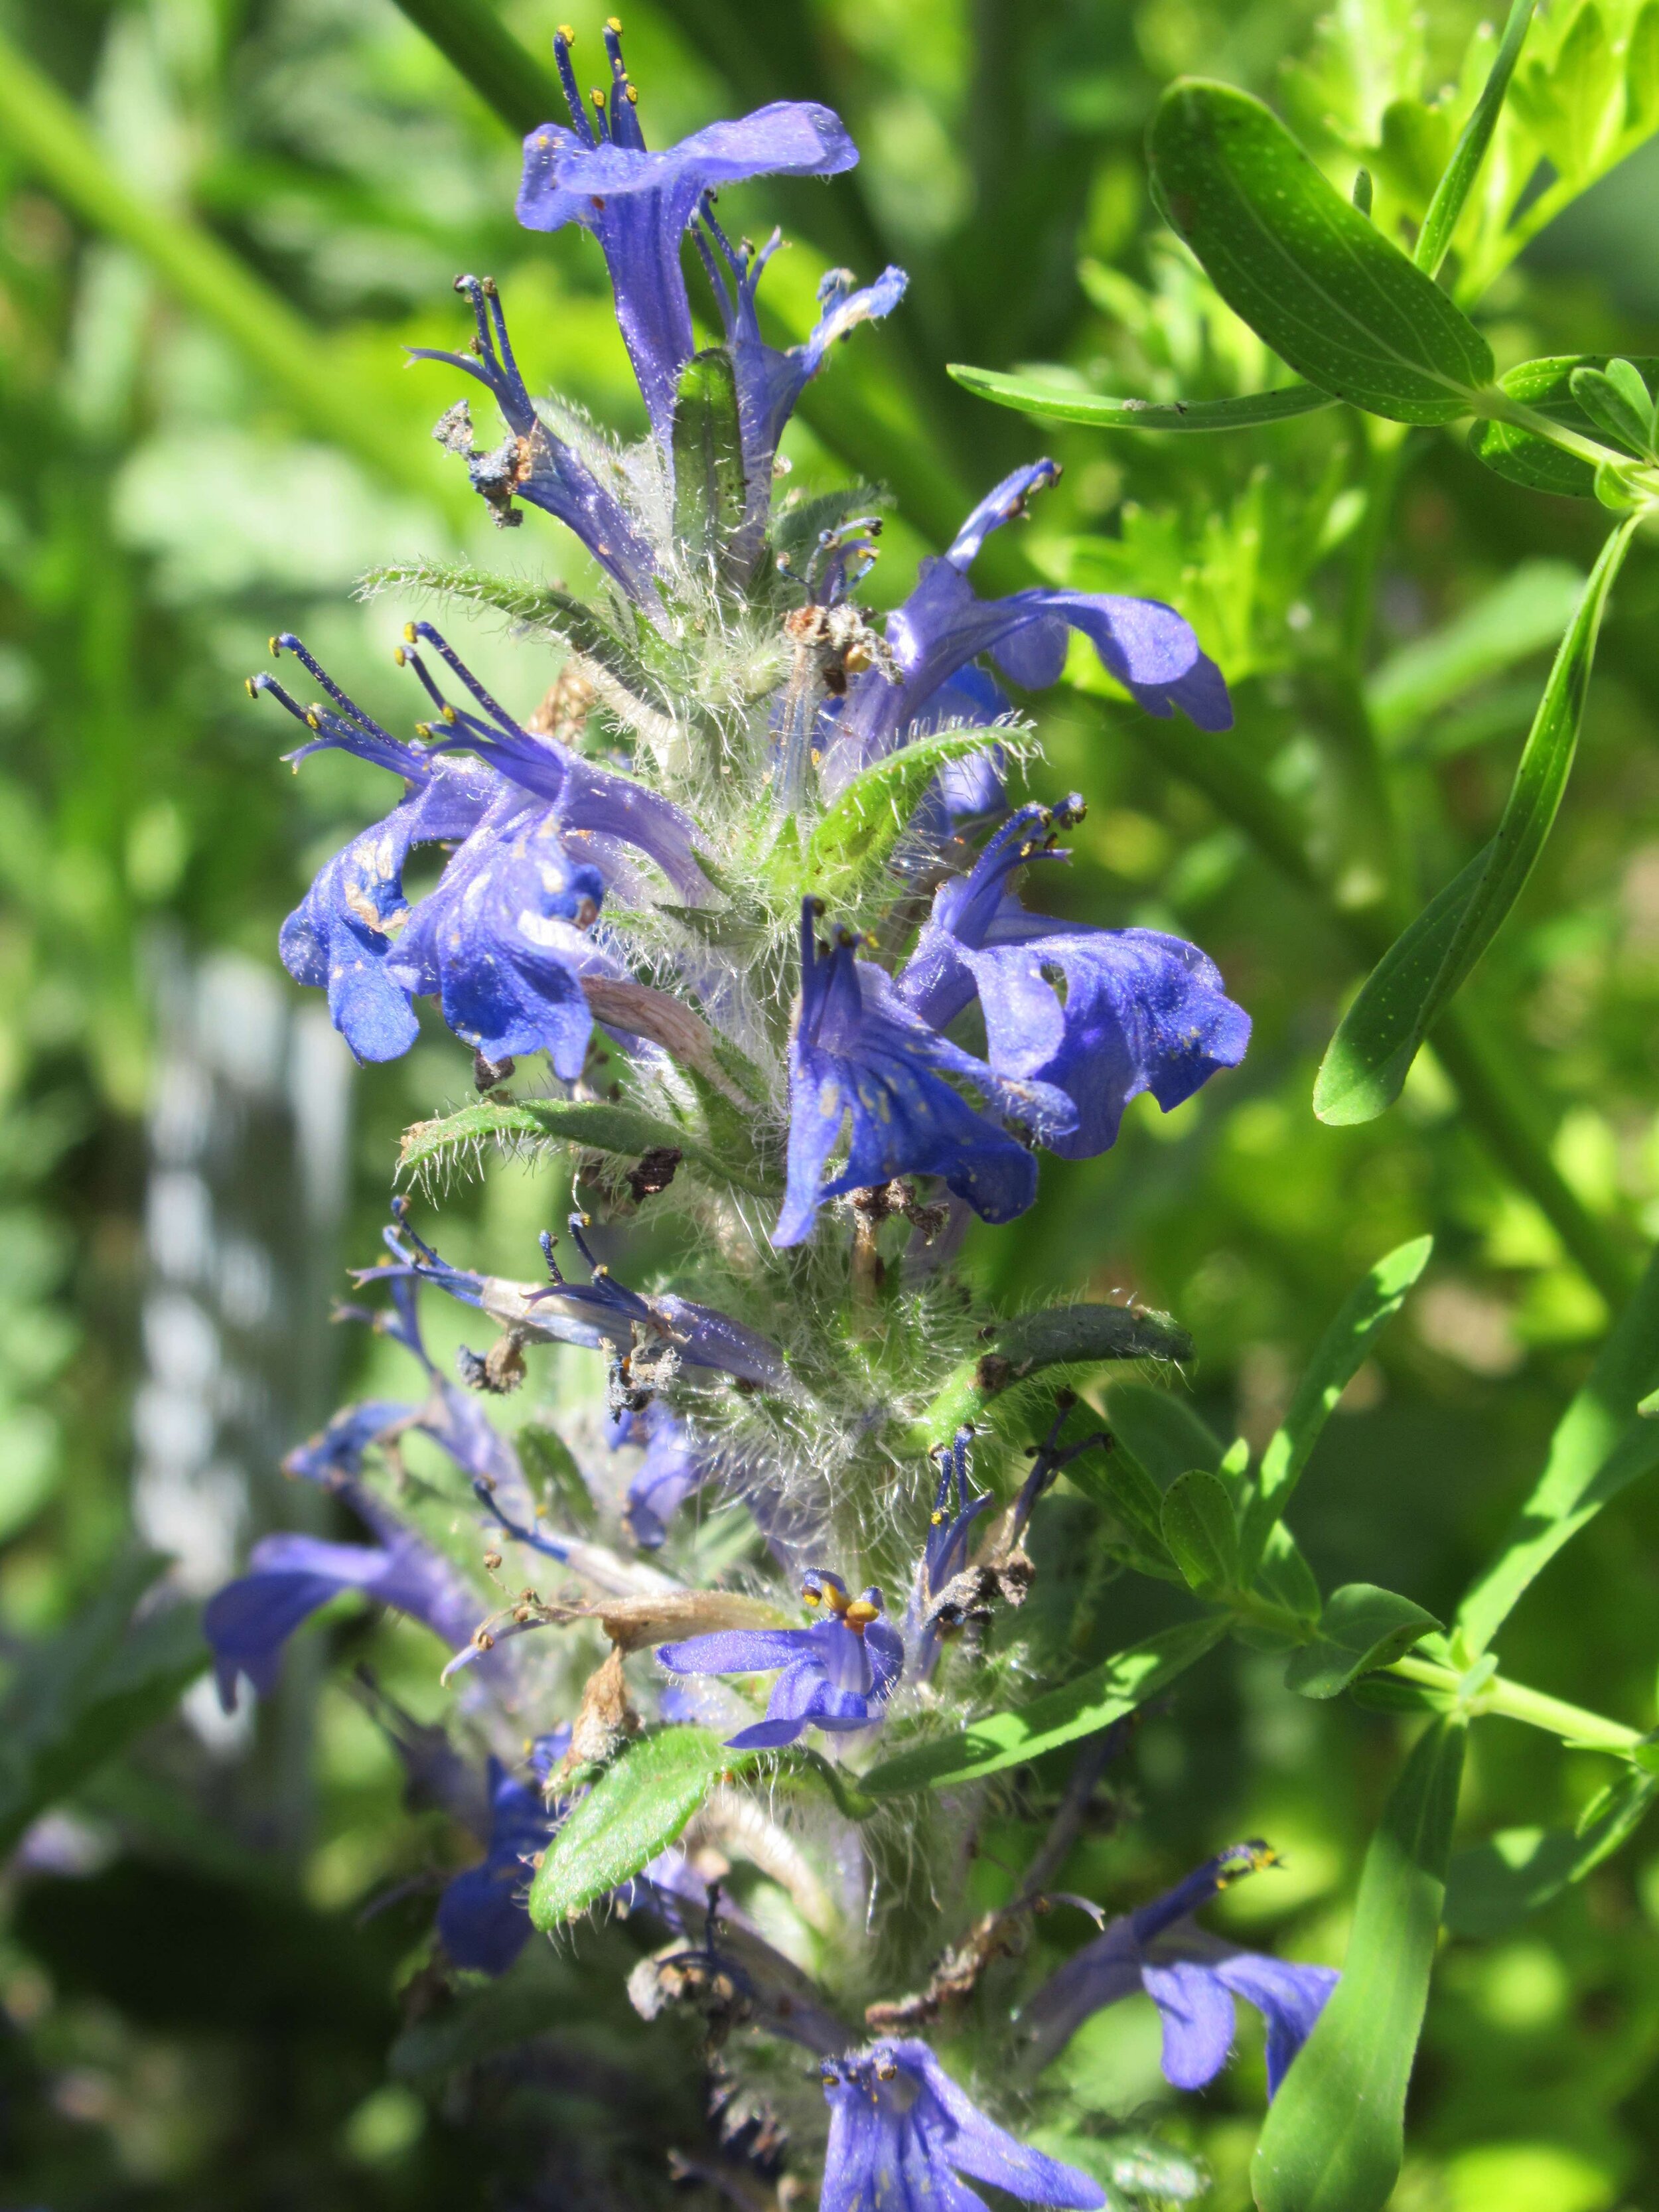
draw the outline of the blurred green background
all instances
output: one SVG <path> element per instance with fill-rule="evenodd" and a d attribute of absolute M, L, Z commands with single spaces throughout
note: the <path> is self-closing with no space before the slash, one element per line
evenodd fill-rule
<path fill-rule="evenodd" d="M 1197 68 L 1263 91 L 1315 136 L 1346 187 L 1329 71 L 1418 67 L 1401 11 L 1345 0 L 1338 37 L 1286 0 L 654 0 L 625 16 L 653 143 L 781 96 L 828 100 L 864 160 L 831 186 L 750 187 L 730 216 L 795 240 L 771 280 L 797 320 L 826 266 L 910 270 L 909 299 L 815 386 L 787 450 L 808 484 L 857 473 L 888 483 L 897 507 L 871 595 L 890 605 L 961 514 L 1000 473 L 1048 444 L 1066 475 L 1021 542 L 1018 564 L 1176 602 L 1239 686 L 1245 746 L 1296 825 L 1304 881 L 1211 778 L 1191 731 L 1128 719 L 1085 689 L 1042 702 L 1031 783 L 1088 800 L 1066 911 L 1188 934 L 1218 959 L 1256 1040 L 1242 1071 L 1167 1118 L 1138 1108 L 1106 1158 L 1047 1164 L 1038 1209 L 972 1263 L 1014 1303 L 1079 1286 L 1172 1309 L 1194 1334 L 1197 1401 L 1223 1433 L 1270 1434 L 1291 1382 L 1340 1297 L 1379 1253 L 1425 1228 L 1437 1256 L 1327 1434 L 1299 1500 L 1298 1531 L 1323 1580 L 1366 1579 L 1444 1613 L 1501 1529 L 1606 1324 L 1605 1291 L 1659 1229 L 1659 558 L 1638 544 L 1601 651 L 1575 783 L 1543 866 L 1468 995 L 1515 1097 L 1606 1257 L 1598 1283 L 1495 1156 L 1488 1128 L 1427 1056 L 1398 1109 L 1363 1129 L 1314 1120 L 1315 1067 L 1365 960 L 1366 863 L 1379 831 L 1329 691 L 1335 640 L 1368 670 L 1398 831 L 1431 890 L 1488 834 L 1577 580 L 1604 518 L 1482 471 L 1444 435 L 1378 455 L 1339 412 L 1232 441 L 1049 431 L 969 398 L 945 362 L 1054 365 L 1098 390 L 1189 395 L 1252 387 L 1272 372 L 1214 305 L 1146 198 L 1139 134 L 1158 88 Z M 386 799 L 383 779 L 331 754 L 288 774 L 242 681 L 274 629 L 299 631 L 370 706 L 406 718 L 392 665 L 401 609 L 355 602 L 354 580 L 377 562 L 469 550 L 581 586 L 580 555 L 537 526 L 500 541 L 426 435 L 453 394 L 404 344 L 455 345 L 459 270 L 501 281 L 532 386 L 571 395 L 610 425 L 644 428 L 589 240 L 528 236 L 512 220 L 517 149 L 499 122 L 388 0 L 13 0 L 7 37 L 83 118 L 52 179 L 0 103 L 0 1650 L 70 1651 L 125 1541 L 136 1468 L 154 1540 L 201 1505 L 197 1575 L 258 1528 L 295 1517 L 276 1455 L 362 1382 L 374 1348 L 320 1325 L 342 1267 L 372 1257 L 404 1123 L 459 1100 L 467 1055 L 434 1029 L 404 1062 L 352 1074 L 298 1010 L 274 957 L 281 918 L 313 868 Z M 253 1735 L 216 1728 L 200 1699 L 83 1784 L 5 1876 L 0 1936 L 0 2204 L 70 2208 L 445 2207 L 653 2203 L 665 2151 L 697 2131 L 692 2045 L 672 2024 L 643 2033 L 625 2010 L 626 1934 L 607 1930 L 547 1967 L 556 2026 L 514 2065 L 458 2073 L 417 2034 L 418 1965 L 442 1832 L 410 1821 L 392 1757 L 349 1686 L 351 1660 L 436 1711 L 428 1654 L 391 1628 L 336 1624 L 298 1656 Z M 1414 2091 L 1399 2212 L 1607 2212 L 1659 2204 L 1659 1854 L 1645 1837 L 1499 1941 L 1447 1944 Z M 1224 1923 L 1339 1960 L 1358 1856 L 1396 1764 L 1396 1723 L 1279 1688 L 1272 1664 L 1216 1659 L 1146 1732 L 1132 1790 L 1145 1812 L 1103 1862 L 1121 1899 L 1240 1835 L 1280 1847 L 1288 1871 L 1234 1893 Z M 1552 1568 L 1507 1635 L 1505 1672 L 1650 1726 L 1659 1655 L 1659 1497 L 1635 1492 Z M 1658 168 L 1642 153 L 1597 185 L 1486 304 L 1500 364 L 1552 349 L 1659 353 Z M 1169 2097 L 1135 2007 L 1076 2048 L 1067 2083 L 1089 2108 L 1140 2115 L 1200 2154 L 1216 2212 L 1241 2212 L 1260 2066 Z M 1478 1736 L 1462 1820 L 1469 1836 L 1571 1820 L 1607 1777 L 1590 1758 L 1499 1723 Z M 557 1195 L 504 1163 L 445 1210 L 446 1249 L 512 1273 Z M 481 662 L 521 713 L 552 672 L 485 630 Z M 1475 11 L 1443 5 L 1425 33 L 1425 88 L 1455 69 Z M 1345 599 L 1344 547 L 1379 532 L 1370 589 Z M 517 0 L 506 18 L 538 54 L 556 20 Z M 193 1367 L 179 1283 L 214 1327 Z"/>

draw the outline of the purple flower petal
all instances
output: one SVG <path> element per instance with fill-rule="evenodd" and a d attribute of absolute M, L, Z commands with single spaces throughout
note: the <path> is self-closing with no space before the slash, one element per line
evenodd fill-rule
<path fill-rule="evenodd" d="M 1223 2069 L 1231 2049 L 1236 2025 L 1232 1996 L 1208 1966 L 1194 1961 L 1179 1961 L 1165 1966 L 1146 1966 L 1142 1973 L 1143 1984 L 1158 2006 L 1163 2027 L 1162 2071 L 1173 2087 L 1188 2091 L 1203 2087 Z"/>
<path fill-rule="evenodd" d="M 1266 2060 L 1269 2100 L 1276 2094 L 1284 2075 L 1310 2033 L 1340 1978 L 1335 1970 L 1284 1961 L 1261 1954 L 1243 1953 L 1216 1960 L 1212 1968 L 1217 1979 L 1261 2011 L 1267 2024 Z"/>

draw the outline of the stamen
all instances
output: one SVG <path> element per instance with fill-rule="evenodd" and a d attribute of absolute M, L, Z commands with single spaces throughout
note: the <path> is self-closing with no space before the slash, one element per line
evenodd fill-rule
<path fill-rule="evenodd" d="M 524 732 L 454 652 L 445 639 L 429 623 L 422 621 L 405 625 L 405 635 L 412 643 L 416 638 L 431 645 L 488 713 L 508 735 L 519 737 Z"/>
<path fill-rule="evenodd" d="M 568 25 L 560 25 L 553 40 L 553 48 L 556 68 L 574 127 L 588 145 L 596 143 L 569 58 L 575 41 L 575 33 Z"/>
<path fill-rule="evenodd" d="M 313 677 L 343 711 L 374 736 L 390 739 L 390 734 L 354 702 L 328 675 L 296 635 L 291 633 L 281 633 L 272 642 L 273 653 L 283 648 L 291 652 Z"/>

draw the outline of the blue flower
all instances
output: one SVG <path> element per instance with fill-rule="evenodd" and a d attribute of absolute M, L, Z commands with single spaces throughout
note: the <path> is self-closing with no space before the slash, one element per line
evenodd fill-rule
<path fill-rule="evenodd" d="M 728 1740 L 727 1748 L 776 1749 L 793 1743 L 809 1725 L 830 1733 L 860 1729 L 875 1723 L 903 1671 L 904 1650 L 900 1635 L 883 1617 L 882 1593 L 872 1586 L 854 1601 L 839 1577 L 819 1571 L 804 1579 L 801 1594 L 808 1605 L 827 1607 L 827 1617 L 807 1629 L 719 1632 L 660 1647 L 658 1658 L 672 1673 L 688 1674 L 750 1674 L 782 1669 L 769 1698 L 766 1717 Z"/>
<path fill-rule="evenodd" d="M 442 1893 L 436 1916 L 436 1931 L 452 1964 L 495 1976 L 505 1972 L 519 1956 L 532 1931 L 526 1901 L 529 1865 L 557 1828 L 564 1808 L 547 1805 L 539 1784 L 568 1743 L 568 1725 L 536 1746 L 538 1784 L 525 1784 L 492 1758 L 489 1764 L 489 1835 L 484 1860 L 454 1876 Z"/>
<path fill-rule="evenodd" d="M 551 232 L 576 222 L 598 239 L 612 280 L 617 318 L 655 433 L 665 448 L 670 444 L 678 378 L 695 349 L 690 305 L 680 260 L 681 241 L 708 193 L 763 174 L 830 175 L 852 167 L 859 157 L 844 128 L 830 110 L 811 103 L 775 102 L 738 121 L 718 121 L 663 151 L 647 151 L 615 27 L 605 33 L 611 81 L 608 105 L 596 94 L 591 116 L 572 69 L 568 33 L 556 35 L 555 53 L 574 128 L 547 122 L 526 137 L 517 214 L 526 228 Z"/>
<path fill-rule="evenodd" d="M 428 644 L 472 695 L 474 707 L 448 702 L 418 651 L 398 650 L 439 710 L 443 738 L 422 723 L 421 743 L 399 741 L 354 702 L 291 633 L 272 639 L 273 652 L 292 651 L 333 702 L 305 708 L 269 673 L 249 679 L 254 695 L 269 694 L 316 734 L 291 757 L 297 762 L 317 750 L 343 750 L 402 775 L 410 788 L 398 806 L 327 864 L 282 931 L 281 956 L 296 981 L 328 989 L 331 1017 L 360 1060 L 389 1060 L 408 1050 L 417 1032 L 412 998 L 434 994 L 454 1032 L 494 1060 L 544 1048 L 565 1080 L 580 1074 L 592 1025 L 581 978 L 623 972 L 592 933 L 607 890 L 618 889 L 629 904 L 649 903 L 653 892 L 633 856 L 641 854 L 663 872 L 677 901 L 696 905 L 713 895 L 696 858 L 700 836 L 690 819 L 659 793 L 581 759 L 550 737 L 534 735 L 513 721 L 429 623 L 407 626 L 409 645 Z M 438 886 L 411 910 L 401 879 L 411 852 L 435 842 L 455 845 Z M 468 746 L 482 757 L 460 762 L 446 757 L 453 746 Z"/>
<path fill-rule="evenodd" d="M 1048 2207 L 1097 2208 L 1107 2203 L 1103 2191 L 1084 2172 L 1022 2144 L 980 2112 L 925 2044 L 913 2039 L 882 2041 L 823 2066 L 822 2079 L 831 2116 L 819 2212 L 895 2212 L 901 2207 L 940 2212 L 985 2212 L 981 2199 L 957 2178 L 964 2174 L 1030 2203 Z"/>
<path fill-rule="evenodd" d="M 471 356 L 434 349 L 410 349 L 410 359 L 440 362 L 459 368 L 487 386 L 496 400 L 509 432 L 504 446 L 490 453 L 473 449 L 471 422 L 464 404 L 438 426 L 441 442 L 465 456 L 471 483 L 489 505 L 498 525 L 518 523 L 514 498 L 528 501 L 566 524 L 630 600 L 654 620 L 662 612 L 651 548 L 614 494 L 604 487 L 587 464 L 541 419 L 532 401 L 510 345 L 501 304 L 493 281 L 463 275 L 455 284 L 472 307 L 477 332 Z"/>
<path fill-rule="evenodd" d="M 343 1589 L 355 1589 L 381 1604 L 408 1614 L 434 1632 L 452 1650 L 468 1642 L 477 1620 L 477 1601 L 451 1564 L 366 1493 L 354 1490 L 350 1502 L 382 1540 L 374 1546 L 335 1543 L 301 1534 L 280 1534 L 264 1539 L 252 1548 L 247 1573 L 216 1592 L 204 1609 L 203 1630 L 212 1650 L 220 1700 L 228 1711 L 236 1705 L 238 1676 L 245 1674 L 262 1696 L 274 1686 L 285 1641 L 309 1617 Z"/>
<path fill-rule="evenodd" d="M 613 1449 L 627 1444 L 643 1444 L 643 1457 L 628 1488 L 623 1516 L 634 1542 L 642 1549 L 658 1549 L 665 1540 L 668 1525 L 684 1501 L 709 1479 L 713 1470 L 690 1426 L 675 1415 L 660 1397 L 653 1397 L 642 1413 L 623 1411 L 611 1425 L 610 1441 Z"/>
<path fill-rule="evenodd" d="M 1340 1978 L 1334 1971 L 1241 1950 L 1200 1929 L 1188 1917 L 1234 1881 L 1273 1861 L 1267 1847 L 1253 1843 L 1230 1847 L 1154 1902 L 1115 1921 L 1070 1959 L 1024 2008 L 1022 2017 L 1044 2063 L 1057 2054 L 1086 2018 L 1141 1989 L 1152 1997 L 1163 2023 L 1163 2071 L 1174 2087 L 1197 2090 L 1214 2078 L 1227 2060 L 1235 2030 L 1235 1996 L 1257 2008 L 1266 2021 L 1268 2095 L 1273 2096 Z"/>
<path fill-rule="evenodd" d="M 1014 471 L 975 508 L 946 555 L 924 562 L 916 588 L 887 621 L 887 641 L 901 680 L 895 682 L 878 664 L 860 675 L 833 719 L 833 735 L 824 750 L 820 781 L 832 798 L 863 769 L 902 744 L 938 710 L 939 691 L 981 654 L 988 652 L 1006 677 L 1027 690 L 1050 685 L 1061 674 L 1071 628 L 1089 636 L 1107 670 L 1151 713 L 1166 718 L 1178 705 L 1203 729 L 1230 727 L 1232 714 L 1224 680 L 1182 616 L 1161 602 L 1037 586 L 1000 599 L 981 600 L 970 587 L 966 574 L 989 532 L 1023 512 L 1029 496 L 1055 481 L 1060 471 L 1046 459 Z"/>
<path fill-rule="evenodd" d="M 928 1025 L 943 1029 L 977 998 L 985 1024 L 988 1066 L 1003 1081 L 1042 1083 L 1061 1091 L 1077 1109 L 1074 1127 L 1044 1139 L 1050 1150 L 1073 1159 L 1092 1157 L 1114 1143 L 1125 1105 L 1149 1089 L 1166 1111 L 1190 1097 L 1217 1069 L 1239 1064 L 1251 1033 L 1249 1017 L 1224 994 L 1219 970 L 1202 951 L 1176 937 L 1146 928 L 1112 931 L 1031 914 L 1009 889 L 1015 872 L 1028 863 L 1065 859 L 1050 832 L 1081 818 L 1082 802 L 1075 797 L 1056 813 L 1033 805 L 1019 811 L 991 840 L 969 873 L 940 886 L 913 956 L 896 983 L 898 997 Z"/>
<path fill-rule="evenodd" d="M 947 1073 L 964 1078 L 1046 1142 L 1075 1124 L 1075 1109 L 1063 1094 L 1047 1084 L 1004 1080 L 989 1066 L 939 1036 L 897 996 L 884 970 L 854 957 L 855 937 L 842 928 L 831 946 L 818 946 L 814 925 L 818 903 L 808 898 L 802 908 L 800 994 L 790 1045 L 790 1124 L 787 1194 L 772 1241 L 779 1248 L 799 1243 L 810 1233 L 817 1205 L 833 1195 L 882 1184 L 906 1173 L 935 1174 L 988 1222 L 1006 1222 L 1029 1207 L 1036 1195 L 1037 1167 L 1023 1143 L 969 1106 L 944 1078 Z M 828 1182 L 823 1171 L 849 1118 L 851 1133 L 845 1165 Z"/>
<path fill-rule="evenodd" d="M 908 287 L 905 271 L 891 264 L 869 286 L 859 289 L 850 270 L 830 270 L 818 287 L 819 319 L 806 341 L 787 349 L 773 349 L 762 338 L 755 301 L 759 279 L 782 239 L 777 231 L 757 253 L 745 241 L 733 246 L 704 202 L 696 238 L 722 318 L 737 389 L 746 499 L 744 519 L 731 550 L 739 570 L 751 565 L 760 550 L 769 517 L 774 464 L 781 435 L 807 382 L 818 373 L 831 346 L 862 323 L 884 317 L 896 307 Z"/>

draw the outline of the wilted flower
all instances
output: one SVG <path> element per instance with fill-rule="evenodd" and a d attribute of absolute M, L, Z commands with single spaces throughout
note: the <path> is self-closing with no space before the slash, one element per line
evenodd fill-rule
<path fill-rule="evenodd" d="M 1154 2000 L 1163 2024 L 1163 2072 L 1174 2087 L 1200 2089 L 1214 2078 L 1227 2060 L 1235 2032 L 1235 1996 L 1255 2006 L 1266 2021 L 1268 2094 L 1273 2097 L 1340 1978 L 1332 1969 L 1288 1962 L 1237 1948 L 1197 1927 L 1189 1917 L 1232 1881 L 1273 1861 L 1270 1850 L 1251 1842 L 1224 1850 L 1159 1899 L 1111 1923 L 1057 1971 L 1023 2009 L 1023 2023 L 1035 2042 L 1040 2064 L 1052 2059 L 1090 2015 L 1142 1989 Z"/>

